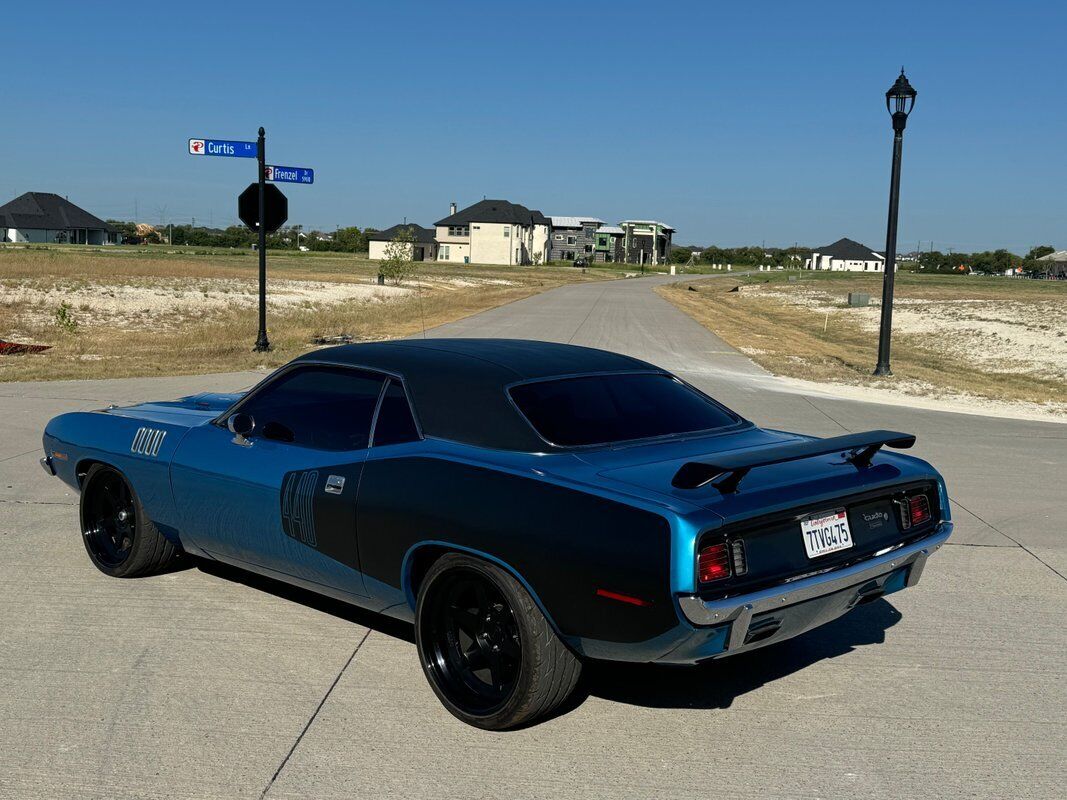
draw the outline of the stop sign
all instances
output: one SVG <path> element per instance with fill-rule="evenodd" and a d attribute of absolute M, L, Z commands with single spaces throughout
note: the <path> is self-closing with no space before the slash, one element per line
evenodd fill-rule
<path fill-rule="evenodd" d="M 287 220 L 288 212 L 287 198 L 276 185 L 268 183 L 264 185 L 264 228 L 266 232 L 274 232 Z M 239 195 L 238 202 L 239 218 L 253 231 L 258 230 L 259 212 L 259 183 L 252 183 Z"/>

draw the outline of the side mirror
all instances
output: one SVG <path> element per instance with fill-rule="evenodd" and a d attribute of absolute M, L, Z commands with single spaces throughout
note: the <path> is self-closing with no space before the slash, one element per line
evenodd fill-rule
<path fill-rule="evenodd" d="M 251 434 L 255 427 L 255 423 L 254 418 L 250 415 L 242 413 L 236 413 L 229 417 L 227 421 L 227 427 L 230 432 L 234 434 L 233 443 L 245 446 L 251 446 L 251 442 L 246 437 Z"/>

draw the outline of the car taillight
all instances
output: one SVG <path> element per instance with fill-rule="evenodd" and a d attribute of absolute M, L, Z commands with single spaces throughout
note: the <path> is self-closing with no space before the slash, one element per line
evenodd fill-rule
<path fill-rule="evenodd" d="M 699 582 L 704 583 L 714 581 L 730 577 L 731 572 L 730 563 L 730 554 L 726 543 L 719 543 L 702 548 L 699 552 L 698 559 L 698 568 Z"/>
<path fill-rule="evenodd" d="M 927 522 L 932 518 L 928 497 L 924 494 L 919 494 L 910 497 L 908 503 L 911 525 L 918 525 Z"/>
<path fill-rule="evenodd" d="M 900 514 L 902 530 L 907 530 L 914 526 L 922 524 L 931 520 L 932 514 L 929 499 L 926 494 L 917 494 L 896 501 Z"/>

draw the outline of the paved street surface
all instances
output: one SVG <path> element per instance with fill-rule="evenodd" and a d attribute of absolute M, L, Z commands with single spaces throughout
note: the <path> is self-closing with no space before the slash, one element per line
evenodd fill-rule
<path fill-rule="evenodd" d="M 883 427 L 917 433 L 916 451 L 946 473 L 958 528 L 951 542 L 931 560 L 918 587 L 857 609 L 847 617 L 790 642 L 697 668 L 595 665 L 587 669 L 582 691 L 563 715 L 527 730 L 497 734 L 468 729 L 445 712 L 422 678 L 409 627 L 238 572 L 196 567 L 142 580 L 111 580 L 91 567 L 78 537 L 76 497 L 39 469 L 40 432 L 50 416 L 70 410 L 250 386 L 258 374 L 35 384 L 0 384 L 0 798 L 248 798 L 447 797 L 1060 798 L 1067 773 L 1067 559 L 1063 478 L 1067 471 L 1067 426 L 860 403 L 791 392 L 651 291 L 658 278 L 568 286 L 446 326 L 434 334 L 548 339 L 623 351 L 672 369 L 762 425 L 825 435 Z"/>

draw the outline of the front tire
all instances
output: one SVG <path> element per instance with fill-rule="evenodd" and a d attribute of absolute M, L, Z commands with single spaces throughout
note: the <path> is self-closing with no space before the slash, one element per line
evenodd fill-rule
<path fill-rule="evenodd" d="M 581 661 L 564 645 L 524 587 L 511 574 L 493 564 L 463 554 L 451 553 L 442 557 L 432 565 L 421 584 L 416 609 L 416 643 L 424 672 L 437 697 L 454 716 L 471 725 L 488 730 L 503 730 L 526 724 L 551 712 L 570 695 L 580 677 Z"/>
<path fill-rule="evenodd" d="M 80 503 L 80 517 L 84 545 L 92 563 L 101 571 L 112 577 L 127 578 L 138 577 L 158 572 L 168 567 L 178 554 L 177 547 L 159 532 L 146 513 L 131 485 L 122 473 L 108 465 L 95 463 L 89 470 L 83 482 Z"/>

